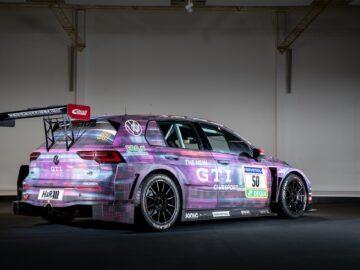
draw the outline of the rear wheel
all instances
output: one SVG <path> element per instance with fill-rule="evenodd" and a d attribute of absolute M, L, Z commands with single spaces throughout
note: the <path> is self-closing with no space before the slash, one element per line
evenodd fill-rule
<path fill-rule="evenodd" d="M 278 209 L 278 213 L 280 217 L 289 218 L 293 218 L 293 219 L 301 217 L 305 211 L 307 206 L 307 191 L 305 185 L 303 181 L 298 175 L 290 174 L 284 181 L 281 187 L 279 197 Z"/>
<path fill-rule="evenodd" d="M 144 219 L 147 225 L 151 228 L 157 230 L 164 230 L 171 227 L 176 221 L 179 215 L 180 209 L 180 198 L 178 189 L 172 179 L 165 175 L 161 174 L 157 174 L 149 177 L 145 182 L 141 191 L 141 212 Z"/>

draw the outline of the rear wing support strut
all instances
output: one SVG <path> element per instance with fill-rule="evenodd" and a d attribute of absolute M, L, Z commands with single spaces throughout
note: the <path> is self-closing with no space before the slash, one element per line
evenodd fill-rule
<path fill-rule="evenodd" d="M 67 152 L 76 141 L 76 138 L 79 138 L 80 130 L 77 137 L 75 136 L 73 127 L 72 120 L 85 121 L 90 121 L 90 107 L 88 106 L 72 104 L 68 105 L 56 106 L 41 108 L 36 108 L 20 111 L 16 111 L 10 112 L 0 113 L 0 126 L 9 127 L 15 127 L 15 120 L 20 119 L 28 118 L 43 117 L 44 129 L 46 144 L 46 148 L 48 152 L 52 148 L 56 141 L 54 134 L 54 130 L 62 130 L 65 141 Z"/>
<path fill-rule="evenodd" d="M 75 142 L 76 141 L 73 128 L 71 119 L 66 115 L 62 115 L 62 117 L 43 117 L 44 127 L 45 132 L 46 148 L 48 152 L 51 149 L 55 143 L 54 131 L 58 128 L 63 130 L 63 134 L 65 138 L 65 142 L 67 151 L 70 149 Z"/>

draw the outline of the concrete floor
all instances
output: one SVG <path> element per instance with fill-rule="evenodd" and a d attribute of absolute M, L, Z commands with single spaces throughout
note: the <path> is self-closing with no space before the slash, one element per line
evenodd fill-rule
<path fill-rule="evenodd" d="M 331 204 L 315 205 L 318 211 L 309 213 L 299 220 L 283 220 L 271 217 L 252 219 L 243 219 L 180 224 L 168 231 L 159 233 L 153 232 L 148 233 L 136 231 L 133 226 L 82 219 L 78 219 L 69 225 L 54 225 L 46 223 L 40 218 L 15 216 L 11 214 L 11 204 L 7 202 L 0 202 L 0 261 L 1 269 L 34 269 L 38 268 L 59 269 L 78 267 L 82 269 L 173 269 L 336 269 L 360 269 L 360 204 Z"/>

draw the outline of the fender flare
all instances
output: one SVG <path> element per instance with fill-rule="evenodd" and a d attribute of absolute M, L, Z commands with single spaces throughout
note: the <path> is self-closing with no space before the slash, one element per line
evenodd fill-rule
<path fill-rule="evenodd" d="M 312 191 L 311 184 L 309 180 L 303 172 L 297 169 L 293 168 L 292 168 L 290 169 L 289 169 L 278 184 L 278 188 L 276 198 L 276 202 L 280 201 L 279 200 L 280 192 L 280 188 L 282 185 L 284 181 L 290 174 L 294 174 L 298 176 L 303 180 L 307 191 L 308 197 L 308 203 L 311 204 L 312 200 Z"/>
<path fill-rule="evenodd" d="M 134 194 L 134 206 L 138 206 L 140 202 L 137 200 L 139 199 L 137 195 L 141 189 L 142 186 L 145 180 L 150 175 L 155 173 L 159 173 L 164 174 L 171 178 L 175 183 L 179 190 L 181 201 L 181 205 L 183 208 L 183 203 L 185 199 L 184 184 L 185 186 L 184 177 L 185 177 L 181 172 L 181 171 L 171 166 L 161 165 L 163 166 L 152 166 L 137 183 Z"/>

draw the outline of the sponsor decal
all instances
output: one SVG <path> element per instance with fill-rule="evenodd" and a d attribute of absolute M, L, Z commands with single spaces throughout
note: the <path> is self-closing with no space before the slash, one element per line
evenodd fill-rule
<path fill-rule="evenodd" d="M 189 166 L 205 166 L 209 165 L 207 160 L 192 160 L 192 159 L 190 160 L 186 159 L 185 162 L 186 165 Z"/>
<path fill-rule="evenodd" d="M 267 180 L 266 177 L 263 172 L 263 168 L 257 167 L 252 167 L 244 166 L 244 170 L 245 190 L 245 194 L 246 198 L 255 199 L 261 199 L 268 198 Z"/>
<path fill-rule="evenodd" d="M 230 183 L 232 182 L 231 177 L 231 170 L 229 169 L 224 170 L 220 169 L 214 169 L 202 168 L 198 168 L 196 171 L 196 173 L 197 177 L 200 182 L 208 182 L 210 178 L 210 176 L 213 176 L 214 178 L 213 182 L 219 182 L 220 180 L 220 178 L 225 180 L 226 183 Z"/>
<path fill-rule="evenodd" d="M 146 153 L 146 149 L 144 145 L 125 145 L 125 146 L 127 153 Z"/>
<path fill-rule="evenodd" d="M 250 210 L 241 210 L 241 215 L 250 215 L 251 214 Z"/>
<path fill-rule="evenodd" d="M 230 215 L 230 211 L 215 211 L 217 212 L 212 212 L 212 216 L 215 218 L 220 217 L 229 217 Z"/>
<path fill-rule="evenodd" d="M 228 191 L 235 190 L 239 190 L 241 189 L 239 185 L 214 185 L 214 190 L 219 190 Z"/>
<path fill-rule="evenodd" d="M 75 115 L 85 116 L 87 115 L 87 111 L 86 110 L 74 109 L 70 112 Z"/>
<path fill-rule="evenodd" d="M 106 141 L 110 138 L 111 134 L 105 131 L 102 131 L 101 134 L 98 135 L 97 139 L 102 141 Z"/>
<path fill-rule="evenodd" d="M 55 200 L 59 201 L 63 199 L 64 191 L 65 190 L 58 190 L 44 189 L 40 189 L 38 196 L 38 200 Z"/>
<path fill-rule="evenodd" d="M 262 214 L 270 214 L 270 211 L 266 209 L 264 210 L 260 210 L 259 213 Z"/>
<path fill-rule="evenodd" d="M 47 109 L 30 111 L 18 112 L 14 113 L 10 113 L 7 115 L 11 118 L 28 117 L 33 117 L 47 115 L 62 114 L 62 109 L 60 108 L 56 108 L 52 109 Z"/>
<path fill-rule="evenodd" d="M 244 171 L 245 173 L 254 174 L 263 174 L 262 169 L 263 168 L 255 167 L 250 167 L 244 166 Z"/>
<path fill-rule="evenodd" d="M 198 219 L 199 218 L 199 214 L 194 212 L 190 213 L 186 213 L 185 215 L 185 219 Z"/>
<path fill-rule="evenodd" d="M 140 136 L 142 133 L 142 128 L 140 124 L 137 121 L 133 120 L 127 120 L 125 123 L 125 128 L 127 132 L 131 135 L 136 136 Z"/>
<path fill-rule="evenodd" d="M 73 104 L 68 104 L 68 114 L 72 119 L 85 121 L 89 121 L 90 119 L 90 114 L 91 110 L 89 106 Z"/>

